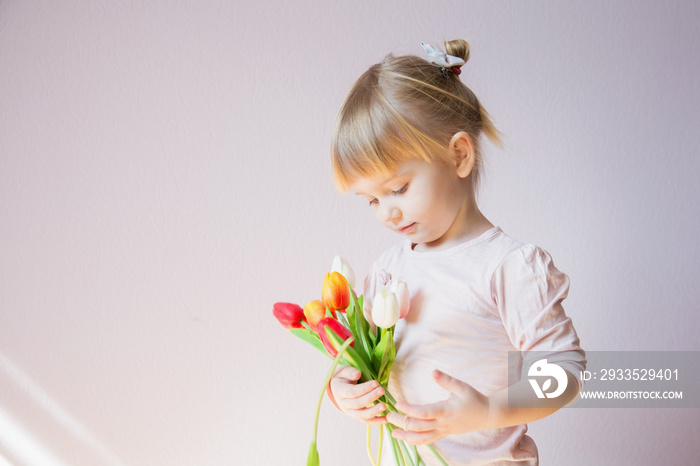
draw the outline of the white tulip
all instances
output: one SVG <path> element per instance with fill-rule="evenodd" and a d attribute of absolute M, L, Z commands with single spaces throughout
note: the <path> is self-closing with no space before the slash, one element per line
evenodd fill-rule
<path fill-rule="evenodd" d="M 400 313 L 398 300 L 396 294 L 392 292 L 388 286 L 382 286 L 374 297 L 371 313 L 372 320 L 377 327 L 384 328 L 389 328 L 395 325 L 399 319 Z"/>
<path fill-rule="evenodd" d="M 408 288 L 406 283 L 403 278 L 399 278 L 391 282 L 390 287 L 391 291 L 396 295 L 400 311 L 400 318 L 404 318 L 408 314 L 410 306 L 410 296 Z"/>
<path fill-rule="evenodd" d="M 335 256 L 333 260 L 331 268 L 331 272 L 338 272 L 345 277 L 348 283 L 353 290 L 355 286 L 355 276 L 353 270 L 345 259 L 339 256 Z"/>

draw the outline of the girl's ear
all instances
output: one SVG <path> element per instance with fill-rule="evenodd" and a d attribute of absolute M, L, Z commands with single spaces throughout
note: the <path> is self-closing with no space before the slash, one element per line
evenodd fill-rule
<path fill-rule="evenodd" d="M 457 173 L 460 178 L 466 178 L 471 172 L 475 163 L 476 155 L 473 142 L 470 136 L 465 132 L 458 132 L 452 136 L 449 146 L 449 149 L 455 160 Z"/>

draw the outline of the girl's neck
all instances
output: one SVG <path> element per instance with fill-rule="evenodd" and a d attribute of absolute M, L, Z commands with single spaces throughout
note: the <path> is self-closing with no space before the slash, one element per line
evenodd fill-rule
<path fill-rule="evenodd" d="M 430 243 L 418 243 L 412 245 L 412 249 L 420 252 L 444 250 L 471 240 L 478 237 L 495 226 L 483 215 L 479 209 L 477 204 L 471 191 L 465 196 L 465 200 L 450 229 L 453 233 L 448 237 L 444 237 L 437 241 Z"/>

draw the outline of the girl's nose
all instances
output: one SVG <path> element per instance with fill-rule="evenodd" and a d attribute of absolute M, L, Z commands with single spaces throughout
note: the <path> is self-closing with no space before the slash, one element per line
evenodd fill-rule
<path fill-rule="evenodd" d="M 396 206 L 388 205 L 383 209 L 382 216 L 382 220 L 385 222 L 395 222 L 400 220 L 401 214 L 400 210 Z"/>

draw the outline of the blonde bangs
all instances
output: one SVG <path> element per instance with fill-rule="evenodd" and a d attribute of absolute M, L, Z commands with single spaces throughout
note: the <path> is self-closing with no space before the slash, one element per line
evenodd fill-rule
<path fill-rule="evenodd" d="M 410 55 L 395 57 L 389 55 L 381 62 L 372 66 L 357 80 L 348 94 L 336 118 L 331 150 L 333 173 L 336 184 L 340 190 L 347 191 L 358 178 L 391 174 L 401 162 L 410 159 L 421 159 L 427 161 L 452 162 L 448 145 L 454 134 L 464 131 L 470 136 L 475 147 L 476 159 L 472 174 L 474 188 L 478 185 L 482 163 L 479 136 L 484 135 L 500 146 L 500 134 L 474 93 L 453 73 L 447 73 L 423 59 Z M 466 41 L 456 40 L 447 44 L 466 61 L 470 52 Z"/>
<path fill-rule="evenodd" d="M 381 93 L 376 93 L 371 100 L 371 105 L 350 107 L 345 104 L 339 114 L 333 134 L 331 155 L 334 178 L 337 186 L 341 191 L 348 191 L 353 183 L 359 178 L 390 175 L 400 163 L 408 159 L 417 158 L 430 162 L 438 154 L 446 151 L 443 147 L 404 118 Z"/>

